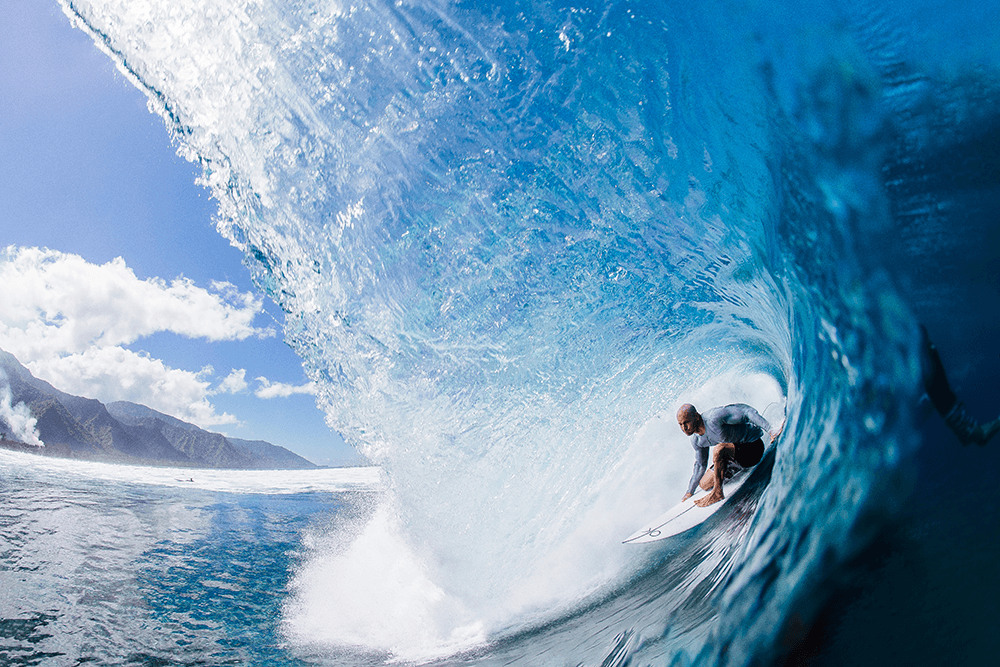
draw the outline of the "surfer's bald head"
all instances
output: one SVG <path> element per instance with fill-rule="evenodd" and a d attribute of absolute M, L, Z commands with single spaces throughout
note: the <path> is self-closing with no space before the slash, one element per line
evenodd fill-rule
<path fill-rule="evenodd" d="M 677 421 L 683 432 L 687 435 L 692 435 L 700 430 L 703 424 L 701 416 L 693 405 L 689 404 L 683 404 L 677 412 Z"/>

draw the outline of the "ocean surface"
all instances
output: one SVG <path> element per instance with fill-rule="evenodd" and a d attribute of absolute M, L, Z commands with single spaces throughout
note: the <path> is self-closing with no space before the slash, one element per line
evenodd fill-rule
<path fill-rule="evenodd" d="M 374 467 L 261 476 L 63 464 L 0 452 L 0 660 L 23 665 L 706 665 L 979 664 L 1000 650 L 993 624 L 1000 599 L 997 446 L 962 448 L 922 397 L 918 325 L 927 326 L 961 398 L 983 420 L 1000 411 L 1000 224 L 1000 7 L 991 2 L 501 2 L 281 0 L 60 0 L 63 7 L 142 91 L 218 200 L 217 229 L 243 251 L 258 287 L 286 311 L 285 337 L 302 358 L 330 421 Z M 739 493 L 703 527 L 651 546 L 622 545 L 628 534 L 681 499 L 694 457 L 673 416 L 685 401 L 705 408 L 736 401 L 753 404 L 784 431 Z"/>

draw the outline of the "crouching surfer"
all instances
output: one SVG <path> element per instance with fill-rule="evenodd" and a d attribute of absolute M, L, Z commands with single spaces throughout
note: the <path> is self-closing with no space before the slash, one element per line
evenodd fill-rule
<path fill-rule="evenodd" d="M 757 465 L 763 456 L 765 446 L 763 440 L 765 433 L 773 441 L 777 434 L 770 434 L 770 424 L 751 406 L 743 404 L 732 404 L 712 409 L 701 415 L 693 405 L 685 404 L 678 410 L 677 419 L 681 430 L 691 437 L 691 444 L 695 451 L 694 472 L 683 500 L 690 498 L 699 486 L 710 493 L 705 497 L 695 501 L 696 506 L 706 507 L 723 499 L 723 481 L 739 470 Z M 709 451 L 714 446 L 713 469 L 708 469 Z"/>

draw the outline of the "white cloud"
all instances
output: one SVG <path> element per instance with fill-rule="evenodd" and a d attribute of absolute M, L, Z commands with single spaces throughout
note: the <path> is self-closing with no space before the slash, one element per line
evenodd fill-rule
<path fill-rule="evenodd" d="M 140 280 L 120 257 L 102 265 L 91 264 L 79 256 L 46 249 L 10 247 L 0 251 L 0 347 L 14 354 L 34 375 L 69 393 L 95 398 L 102 401 L 129 400 L 205 427 L 236 423 L 238 419 L 227 413 L 219 414 L 207 398 L 214 393 L 246 390 L 245 371 L 234 370 L 213 392 L 210 388 L 211 367 L 195 372 L 172 368 L 162 361 L 122 347 L 146 336 L 163 332 L 212 341 L 234 340 L 275 335 L 273 329 L 253 327 L 253 320 L 261 308 L 261 299 L 250 293 L 242 293 L 230 283 L 213 282 L 210 290 L 196 286 L 191 280 L 181 277 L 169 282 L 156 278 Z"/>
<path fill-rule="evenodd" d="M 92 347 L 83 353 L 26 362 L 25 366 L 37 377 L 43 378 L 59 389 L 68 393 L 94 398 L 106 403 L 118 400 L 125 400 L 141 404 L 205 428 L 238 422 L 236 417 L 227 413 L 219 414 L 209 400 L 212 369 L 208 366 L 197 372 L 193 372 L 169 367 L 160 360 L 116 346 L 102 348 Z"/>
<path fill-rule="evenodd" d="M 245 378 L 246 374 L 246 369 L 232 369 L 231 373 L 220 383 L 213 393 L 219 394 L 224 393 L 236 394 L 245 391 L 248 386 Z"/>
<path fill-rule="evenodd" d="M 253 327 L 252 321 L 261 309 L 261 300 L 250 293 L 241 293 L 229 283 L 213 283 L 211 291 L 196 286 L 191 280 L 181 277 L 169 282 L 156 278 L 140 280 L 120 257 L 101 265 L 91 264 L 79 256 L 46 249 L 10 247 L 0 254 L 0 285 L 4 285 L 4 298 L 0 302 L 0 345 L 24 362 L 68 354 L 79 354 L 92 347 L 103 348 L 131 343 L 142 337 L 161 332 L 171 332 L 191 338 L 205 338 L 212 341 L 234 340 L 275 335 L 273 330 Z"/>
<path fill-rule="evenodd" d="M 283 398 L 298 394 L 316 395 L 316 386 L 314 382 L 309 382 L 302 385 L 295 385 L 278 382 L 272 383 L 263 377 L 256 378 L 260 385 L 254 393 L 258 398 L 267 399 L 282 397 Z"/>

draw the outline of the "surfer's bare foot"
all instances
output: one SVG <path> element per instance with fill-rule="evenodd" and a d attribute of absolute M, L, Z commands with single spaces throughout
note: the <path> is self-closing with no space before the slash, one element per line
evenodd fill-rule
<path fill-rule="evenodd" d="M 705 497 L 694 501 L 697 506 L 702 507 L 706 507 L 716 503 L 724 499 L 722 492 L 714 491 Z"/>

